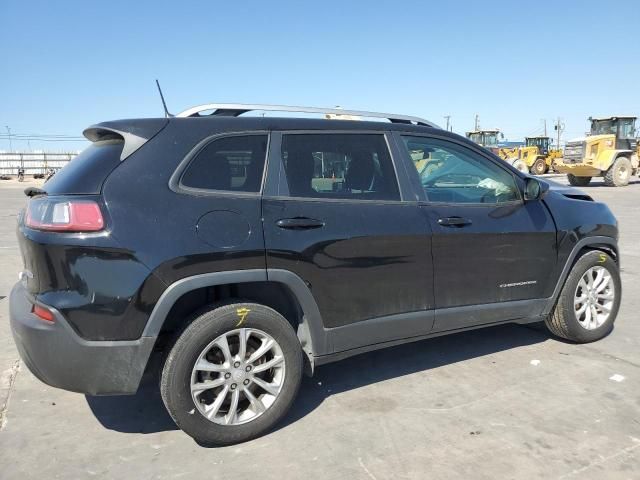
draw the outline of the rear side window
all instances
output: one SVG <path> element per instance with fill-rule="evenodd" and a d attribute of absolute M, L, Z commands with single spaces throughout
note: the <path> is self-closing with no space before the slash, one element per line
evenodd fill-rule
<path fill-rule="evenodd" d="M 391 158 L 383 135 L 377 134 L 284 134 L 282 145 L 282 154 L 290 195 L 296 197 L 348 199 L 375 200 L 399 200 L 400 196 Z"/>
<path fill-rule="evenodd" d="M 268 141 L 268 135 L 244 135 L 219 138 L 210 142 L 196 154 L 185 170 L 180 183 L 182 187 L 206 190 L 216 190 L 246 192 L 259 192 L 261 187 Z"/>
<path fill-rule="evenodd" d="M 120 157 L 125 141 L 113 140 L 107 140 L 92 144 L 71 161 L 46 182 L 43 188 L 49 195 L 64 194 L 99 194 L 103 182 L 110 173 L 120 162 Z"/>

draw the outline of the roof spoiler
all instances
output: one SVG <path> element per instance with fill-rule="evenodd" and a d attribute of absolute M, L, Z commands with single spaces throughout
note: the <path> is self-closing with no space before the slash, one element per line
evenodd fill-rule
<path fill-rule="evenodd" d="M 120 158 L 121 162 L 126 159 L 162 130 L 168 124 L 168 119 L 141 119 L 139 120 L 122 120 L 109 122 L 105 122 L 91 126 L 83 131 L 83 135 L 91 142 L 97 142 L 111 140 L 120 140 L 124 141 L 124 146 Z"/>

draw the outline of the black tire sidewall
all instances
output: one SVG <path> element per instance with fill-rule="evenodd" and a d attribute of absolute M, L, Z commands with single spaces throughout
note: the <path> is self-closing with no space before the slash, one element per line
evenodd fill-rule
<path fill-rule="evenodd" d="M 591 251 L 580 257 L 573 266 L 562 290 L 560 301 L 569 337 L 573 340 L 583 343 L 595 341 L 607 336 L 613 329 L 614 324 L 620 305 L 622 291 L 618 265 L 609 255 L 601 251 Z M 587 270 L 594 266 L 603 266 L 608 270 L 614 282 L 615 294 L 614 302 L 609 317 L 604 324 L 593 330 L 588 330 L 581 326 L 575 315 L 574 304 L 574 297 L 579 281 Z"/>
<path fill-rule="evenodd" d="M 303 364 L 301 346 L 291 325 L 279 314 L 270 308 L 258 304 L 248 303 L 235 303 L 200 313 L 183 332 L 174 345 L 166 360 L 162 373 L 161 390 L 164 403 L 175 422 L 182 430 L 202 444 L 218 446 L 241 442 L 257 437 L 270 429 L 286 414 L 297 394 L 301 380 Z M 242 328 L 254 328 L 264 331 L 273 337 L 282 349 L 286 366 L 284 383 L 281 391 L 274 403 L 259 417 L 245 424 L 228 426 L 215 424 L 204 417 L 196 407 L 191 396 L 190 383 L 193 366 L 199 355 L 208 344 L 223 333 L 236 329 L 239 319 L 236 310 L 243 307 L 250 309 L 250 313 L 242 324 Z"/>

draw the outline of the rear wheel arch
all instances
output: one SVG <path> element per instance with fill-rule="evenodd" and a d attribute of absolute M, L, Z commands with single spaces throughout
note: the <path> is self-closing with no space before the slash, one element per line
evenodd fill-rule
<path fill-rule="evenodd" d="M 306 366 L 308 373 L 312 373 L 314 366 L 313 357 L 327 352 L 327 340 L 318 308 L 309 288 L 301 278 L 289 271 L 276 269 L 267 271 L 263 270 L 250 270 L 204 274 L 182 279 L 170 285 L 156 304 L 146 326 L 143 336 L 158 336 L 157 348 L 175 339 L 175 332 L 182 330 L 195 312 L 213 304 L 240 302 L 252 302 L 264 305 L 273 309 L 288 320 L 296 332 L 308 362 Z"/>

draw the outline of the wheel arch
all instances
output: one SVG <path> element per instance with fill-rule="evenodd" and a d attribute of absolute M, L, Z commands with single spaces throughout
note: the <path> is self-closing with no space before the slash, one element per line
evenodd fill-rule
<path fill-rule="evenodd" d="M 614 238 L 605 236 L 592 236 L 583 238 L 576 243 L 568 257 L 557 281 L 552 295 L 548 300 L 546 308 L 544 310 L 544 315 L 549 315 L 556 303 L 562 289 L 571 270 L 578 259 L 586 253 L 592 251 L 602 251 L 610 255 L 619 267 L 620 263 L 617 243 Z"/>
<path fill-rule="evenodd" d="M 152 311 L 142 336 L 157 338 L 182 326 L 184 317 L 208 304 L 223 300 L 234 299 L 257 302 L 271 307 L 286 318 L 295 329 L 308 362 L 309 374 L 314 370 L 314 356 L 328 353 L 327 339 L 318 307 L 308 286 L 300 277 L 289 271 L 277 269 L 254 269 L 233 271 L 215 272 L 186 277 L 171 284 L 161 296 Z"/>

